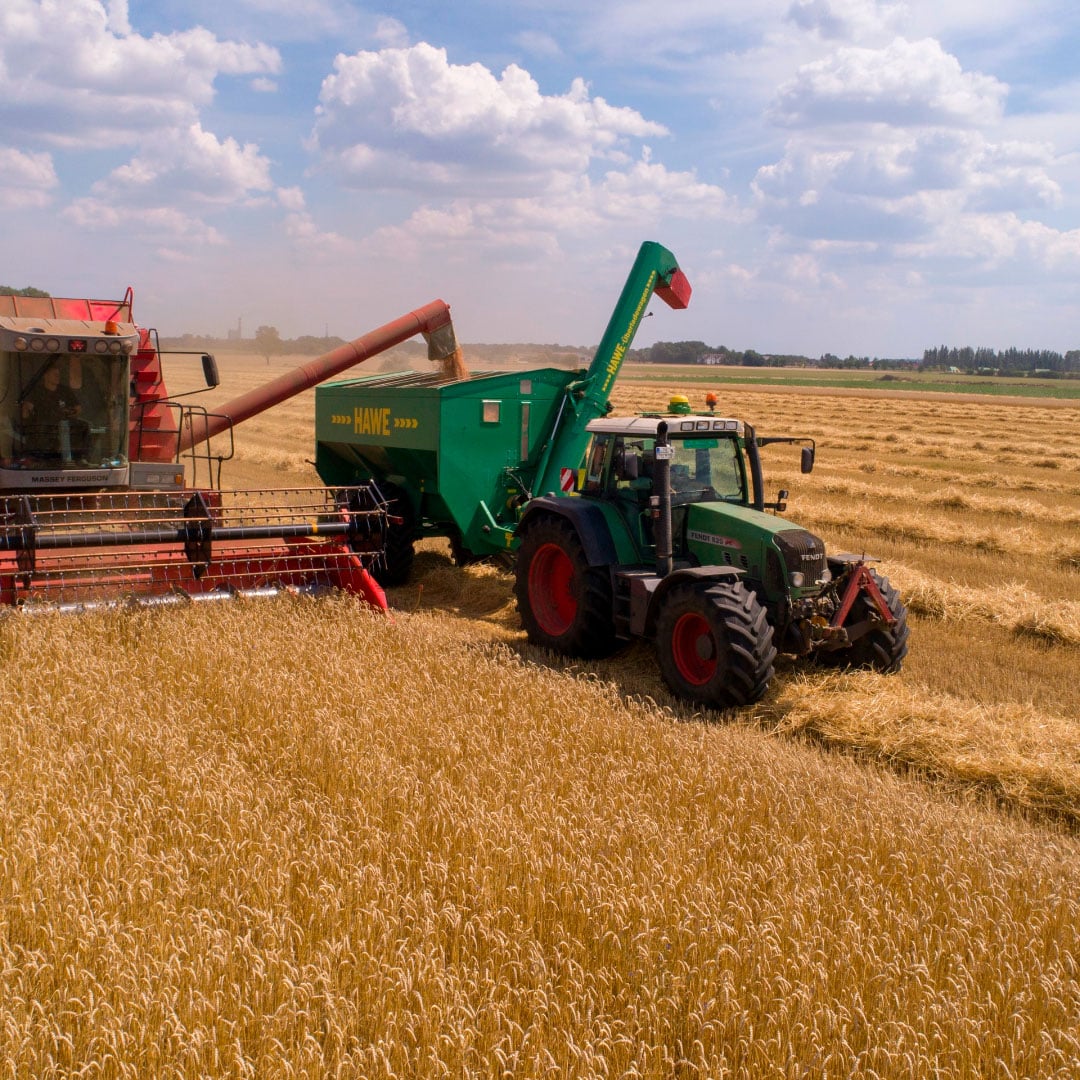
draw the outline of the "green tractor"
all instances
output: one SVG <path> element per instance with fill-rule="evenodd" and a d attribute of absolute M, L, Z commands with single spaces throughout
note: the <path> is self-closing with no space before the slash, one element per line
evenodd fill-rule
<path fill-rule="evenodd" d="M 773 441 L 804 443 L 804 470 L 812 468 L 814 444 L 802 439 L 757 439 L 751 426 L 710 413 L 692 416 L 684 403 L 669 416 L 609 417 L 611 390 L 653 297 L 676 310 L 688 307 L 692 289 L 672 253 L 653 241 L 642 244 L 592 362 L 580 372 L 551 368 L 473 374 L 391 372 L 325 384 L 316 389 L 316 468 L 328 487 L 376 482 L 391 514 L 384 556 L 375 573 L 386 586 L 407 582 L 417 540 L 445 536 L 458 563 L 491 556 L 515 557 L 517 602 L 529 640 L 569 656 L 601 657 L 634 637 L 655 640 L 664 676 L 676 695 L 719 708 L 748 705 L 763 695 L 778 651 L 891 671 L 899 669 L 907 648 L 906 614 L 895 591 L 855 556 L 827 555 L 820 539 L 774 515 L 784 501 L 765 504 L 759 447 Z"/>
<path fill-rule="evenodd" d="M 586 425 L 592 437 L 577 484 L 577 498 L 543 496 L 530 500 L 518 527 L 515 591 L 520 614 L 530 642 L 569 656 L 602 657 L 637 637 L 654 640 L 663 679 L 677 696 L 715 708 L 746 706 L 760 698 L 771 681 L 777 650 L 830 663 L 897 672 L 906 654 L 908 633 L 905 609 L 895 589 L 856 555 L 827 555 L 824 543 L 811 533 L 767 511 L 784 511 L 786 491 L 773 503 L 765 503 L 759 447 L 770 442 L 803 443 L 802 471 L 812 470 L 815 448 L 811 439 L 757 438 L 751 425 L 710 412 L 692 415 L 681 399 L 671 414 L 597 419 Z"/>

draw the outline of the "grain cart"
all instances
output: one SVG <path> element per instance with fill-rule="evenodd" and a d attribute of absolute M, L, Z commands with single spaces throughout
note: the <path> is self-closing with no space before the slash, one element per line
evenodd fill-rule
<path fill-rule="evenodd" d="M 437 300 L 210 412 L 198 405 L 168 397 L 163 378 L 157 333 L 134 324 L 132 290 L 118 301 L 0 295 L 0 603 L 11 605 L 83 606 L 119 598 L 203 598 L 334 587 L 358 594 L 375 606 L 385 608 L 385 596 L 368 571 L 382 553 L 386 528 L 385 502 L 373 483 L 251 491 L 222 490 L 221 463 L 232 456 L 232 426 L 419 332 L 427 336 L 435 359 L 455 353 L 448 306 Z M 208 388 L 217 385 L 217 365 L 209 354 L 202 356 Z"/>
<path fill-rule="evenodd" d="M 375 480 L 392 505 L 384 581 L 392 585 L 407 579 L 417 538 L 447 535 L 458 561 L 503 552 L 515 554 L 515 595 L 529 641 L 563 654 L 599 658 L 635 637 L 654 640 L 663 677 L 677 695 L 713 707 L 742 706 L 759 699 L 769 683 L 778 651 L 895 672 L 907 651 L 906 613 L 895 591 L 858 556 L 827 554 L 820 538 L 778 517 L 787 494 L 766 503 L 759 448 L 770 442 L 803 443 L 803 470 L 813 468 L 814 443 L 797 437 L 758 438 L 750 424 L 710 413 L 692 414 L 684 398 L 666 415 L 616 418 L 607 415 L 612 386 L 653 293 L 675 308 L 686 308 L 692 292 L 673 255 L 656 243 L 643 244 L 591 365 L 578 373 L 549 368 L 452 380 L 407 371 L 327 384 L 316 390 L 317 469 L 328 486 Z"/>

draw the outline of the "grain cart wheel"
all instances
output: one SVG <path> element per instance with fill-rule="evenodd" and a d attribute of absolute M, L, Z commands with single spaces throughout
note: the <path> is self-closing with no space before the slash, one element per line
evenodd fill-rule
<path fill-rule="evenodd" d="M 377 582 L 384 587 L 406 584 L 411 574 L 415 552 L 414 541 L 415 521 L 411 505 L 404 490 L 391 482 L 380 485 L 380 490 L 387 503 L 388 516 L 399 518 L 399 522 L 388 521 L 383 559 L 376 562 L 372 572 Z"/>
<path fill-rule="evenodd" d="M 448 530 L 447 536 L 452 560 L 456 566 L 463 567 L 486 561 L 486 556 L 476 554 L 465 547 L 460 530 L 452 527 Z"/>
<path fill-rule="evenodd" d="M 610 577 L 607 567 L 589 567 L 577 531 L 570 523 L 558 517 L 543 517 L 528 529 L 517 554 L 514 589 L 519 612 L 530 642 L 565 655 L 592 658 L 607 656 L 617 647 L 613 618 L 613 597 Z"/>
<path fill-rule="evenodd" d="M 829 664 L 872 669 L 885 674 L 899 671 L 908 650 L 909 629 L 907 623 L 907 611 L 897 591 L 886 579 L 870 568 L 869 572 L 895 620 L 892 625 L 876 627 L 854 641 L 848 648 L 824 654 L 823 658 Z M 878 613 L 876 607 L 865 592 L 860 592 L 844 625 L 858 624 Z"/>
<path fill-rule="evenodd" d="M 740 582 L 711 583 L 697 582 L 673 586 L 665 600 L 657 622 L 656 645 L 662 677 L 672 692 L 681 698 L 722 709 L 749 705 L 762 697 L 772 677 L 776 650 L 773 643 L 773 630 L 755 594 Z"/>

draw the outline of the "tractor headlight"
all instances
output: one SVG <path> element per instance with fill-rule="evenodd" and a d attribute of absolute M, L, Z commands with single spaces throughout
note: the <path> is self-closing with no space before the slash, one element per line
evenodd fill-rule
<path fill-rule="evenodd" d="M 832 572 L 826 567 L 822 572 L 822 573 L 819 579 L 819 583 L 824 584 L 831 582 L 832 578 Z"/>
<path fill-rule="evenodd" d="M 793 587 L 800 588 L 803 586 L 805 578 L 802 572 L 793 572 L 790 579 Z"/>

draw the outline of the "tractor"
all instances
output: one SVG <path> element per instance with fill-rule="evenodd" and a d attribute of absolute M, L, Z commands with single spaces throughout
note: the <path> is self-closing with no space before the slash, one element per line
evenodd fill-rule
<path fill-rule="evenodd" d="M 805 442 L 802 471 L 813 469 L 814 442 L 784 436 L 758 440 L 751 425 L 710 412 L 692 414 L 683 399 L 676 399 L 669 414 L 592 420 L 586 427 L 592 436 L 575 499 L 544 495 L 530 501 L 519 523 L 515 581 L 517 605 L 530 641 L 559 653 L 587 657 L 605 657 L 625 641 L 642 638 L 654 641 L 662 677 L 676 696 L 716 708 L 744 706 L 760 698 L 770 682 L 777 651 L 833 663 L 897 672 L 907 651 L 907 614 L 894 588 L 868 566 L 864 557 L 826 553 L 824 542 L 811 533 L 768 512 L 785 510 L 786 491 L 771 503 L 764 502 L 759 447 L 768 442 Z"/>
<path fill-rule="evenodd" d="M 803 471 L 813 469 L 814 442 L 793 437 L 758 438 L 750 425 L 676 402 L 667 415 L 610 417 L 610 393 L 638 327 L 654 295 L 676 310 L 688 306 L 692 287 L 671 252 L 653 241 L 642 244 L 592 362 L 581 372 L 550 368 L 477 374 L 394 372 L 325 383 L 316 389 L 316 469 L 329 487 L 375 481 L 391 509 L 384 560 L 375 573 L 386 586 L 408 581 L 417 540 L 445 536 L 458 563 L 491 556 L 513 557 L 517 605 L 530 642 L 562 654 L 597 658 L 638 637 L 655 641 L 662 675 L 676 695 L 713 708 L 743 707 L 761 698 L 771 680 L 777 650 L 828 662 L 898 671 L 907 649 L 906 612 L 894 589 L 858 556 L 826 553 L 822 540 L 773 514 L 784 509 L 784 496 L 766 504 L 759 449 L 770 442 L 802 443 Z"/>

